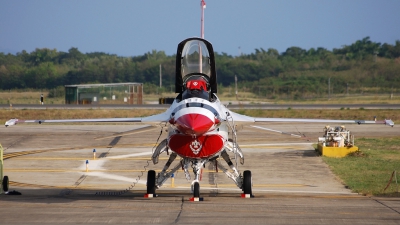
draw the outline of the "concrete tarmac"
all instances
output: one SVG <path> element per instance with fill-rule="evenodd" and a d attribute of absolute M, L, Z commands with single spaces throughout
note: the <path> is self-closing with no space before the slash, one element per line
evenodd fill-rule
<path fill-rule="evenodd" d="M 190 187 L 191 181 L 186 180 L 181 169 L 176 173 L 173 184 L 170 179 L 157 191 L 158 197 L 151 199 L 145 199 L 147 170 L 152 169 L 158 171 L 162 169 L 168 157 L 165 153 L 160 156 L 160 161 L 156 166 L 149 160 L 155 143 L 166 138 L 165 132 L 160 134 L 160 129 L 133 135 L 96 140 L 95 137 L 102 137 L 140 127 L 139 125 L 39 125 L 23 124 L 7 128 L 0 128 L 0 142 L 5 150 L 5 173 L 10 179 L 10 190 L 18 190 L 23 195 L 0 195 L 0 224 L 71 224 L 82 223 L 105 224 L 300 224 L 400 224 L 400 198 L 377 198 L 358 195 L 345 187 L 332 173 L 312 147 L 326 124 L 285 124 L 271 123 L 258 125 L 277 130 L 293 133 L 303 132 L 307 138 L 301 139 L 246 127 L 238 131 L 238 140 L 245 156 L 245 163 L 238 166 L 241 171 L 252 170 L 254 198 L 244 199 L 240 197 L 241 191 L 222 171 L 215 172 L 214 165 L 207 163 L 200 183 L 203 202 L 189 202 L 191 195 Z M 361 137 L 400 136 L 400 128 L 381 125 L 346 125 L 356 138 Z"/>

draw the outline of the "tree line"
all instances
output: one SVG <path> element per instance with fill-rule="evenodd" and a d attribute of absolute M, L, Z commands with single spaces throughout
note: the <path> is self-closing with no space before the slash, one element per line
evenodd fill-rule
<path fill-rule="evenodd" d="M 234 85 L 236 75 L 238 81 L 238 87 L 260 95 L 273 98 L 282 95 L 286 95 L 291 98 L 309 96 L 327 95 L 328 84 L 335 93 L 391 92 L 396 91 L 400 83 L 400 40 L 396 41 L 394 45 L 383 43 L 372 42 L 368 36 L 353 43 L 331 51 L 321 47 L 306 50 L 299 47 L 291 47 L 280 53 L 275 49 L 256 49 L 252 54 L 243 54 L 239 56 L 232 56 L 225 53 L 215 52 L 218 81 L 220 86 L 225 87 Z M 39 48 L 29 53 L 25 51 L 19 52 L 15 55 L 0 53 L 0 89 L 4 90 L 29 88 L 38 89 L 51 89 L 70 84 L 103 83 L 135 82 L 144 83 L 146 93 L 153 93 L 174 90 L 173 86 L 175 81 L 175 55 L 167 56 L 164 51 L 152 50 L 142 55 L 131 57 L 121 57 L 114 54 L 108 54 L 103 52 L 81 53 L 78 48 L 72 47 L 66 52 L 62 52 L 55 49 Z M 163 89 L 156 88 L 159 84 L 159 65 L 162 65 Z"/>

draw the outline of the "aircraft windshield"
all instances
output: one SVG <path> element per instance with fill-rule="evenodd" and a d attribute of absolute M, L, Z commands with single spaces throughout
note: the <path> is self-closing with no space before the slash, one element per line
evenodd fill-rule
<path fill-rule="evenodd" d="M 187 42 L 184 47 L 182 53 L 181 60 L 181 74 L 184 82 L 193 75 L 198 74 L 205 75 L 208 80 L 209 80 L 211 73 L 210 56 L 205 43 L 200 40 L 193 40 Z"/>

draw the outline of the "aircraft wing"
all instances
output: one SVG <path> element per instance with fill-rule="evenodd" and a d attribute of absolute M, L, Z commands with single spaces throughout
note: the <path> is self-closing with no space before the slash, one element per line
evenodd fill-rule
<path fill-rule="evenodd" d="M 352 124 L 350 123 L 357 124 L 381 124 L 388 125 L 393 127 L 394 126 L 394 122 L 392 120 L 388 119 L 376 121 L 374 120 L 369 121 L 367 120 L 341 120 L 321 119 L 307 119 L 287 118 L 256 118 L 258 117 L 254 118 L 254 122 L 295 122 L 316 123 L 337 123 Z"/>
<path fill-rule="evenodd" d="M 376 121 L 374 120 L 369 121 L 367 120 L 343 120 L 321 119 L 309 119 L 287 118 L 271 118 L 251 117 L 243 115 L 230 111 L 229 110 L 230 115 L 235 123 L 244 123 L 265 122 L 288 122 L 286 123 L 294 122 L 315 123 L 332 123 L 353 124 L 383 124 L 388 125 L 393 127 L 394 126 L 394 122 L 392 120 L 388 119 Z"/>
<path fill-rule="evenodd" d="M 253 123 L 255 122 L 255 118 L 243 115 L 230 111 L 228 111 L 231 117 L 235 123 Z M 229 119 L 229 116 L 228 117 Z"/>
<path fill-rule="evenodd" d="M 151 116 L 145 117 L 123 118 L 110 118 L 88 119 L 70 119 L 48 120 L 27 120 L 15 119 L 11 119 L 5 122 L 6 127 L 14 125 L 21 123 L 40 123 L 38 124 L 47 123 L 82 123 L 87 122 L 91 123 L 102 122 L 136 122 L 153 123 L 157 123 L 166 122 L 169 120 L 170 114 L 166 112 L 162 113 Z"/>

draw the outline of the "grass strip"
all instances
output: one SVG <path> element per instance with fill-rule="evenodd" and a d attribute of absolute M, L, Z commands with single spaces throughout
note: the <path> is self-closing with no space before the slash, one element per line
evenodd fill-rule
<path fill-rule="evenodd" d="M 358 146 L 360 150 L 343 158 L 335 158 L 323 157 L 324 162 L 328 164 L 333 172 L 337 175 L 346 186 L 355 192 L 365 195 L 400 197 L 399 189 L 398 185 L 400 181 L 400 138 L 396 137 L 397 138 L 361 138 L 356 140 L 356 146 Z M 393 171 L 397 171 L 397 184 L 394 176 L 389 187 L 384 191 L 390 180 Z"/>

